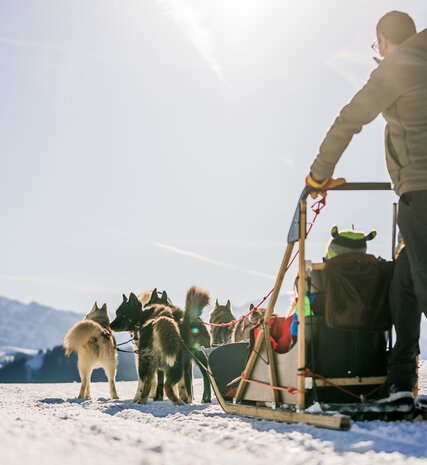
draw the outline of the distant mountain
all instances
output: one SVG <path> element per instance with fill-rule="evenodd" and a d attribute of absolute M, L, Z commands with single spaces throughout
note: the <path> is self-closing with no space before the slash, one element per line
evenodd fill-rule
<path fill-rule="evenodd" d="M 62 343 L 65 333 L 78 321 L 82 319 L 84 315 L 69 311 L 61 311 L 34 302 L 26 304 L 0 296 L 0 382 L 56 382 L 79 381 L 75 356 L 65 357 L 62 348 Z M 120 365 L 118 374 L 122 380 L 129 380 L 136 379 L 136 372 L 133 354 L 119 353 L 119 359 Z M 93 380 L 105 380 L 105 374 L 100 370 L 95 370 Z M 116 336 L 117 343 L 126 341 L 130 338 L 127 333 L 121 333 Z"/>
<path fill-rule="evenodd" d="M 67 330 L 78 321 L 83 318 L 83 315 L 69 311 L 61 311 L 33 302 L 29 304 L 24 304 L 17 301 L 8 299 L 4 297 L 0 297 L 0 348 L 7 346 L 18 347 L 26 349 L 48 349 L 53 347 L 62 343 L 63 338 Z"/>

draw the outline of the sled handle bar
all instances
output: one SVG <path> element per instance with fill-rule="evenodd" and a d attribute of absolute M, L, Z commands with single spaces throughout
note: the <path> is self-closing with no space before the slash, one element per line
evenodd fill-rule
<path fill-rule="evenodd" d="M 356 182 L 352 183 L 348 183 L 326 190 L 337 191 L 389 191 L 392 189 L 390 183 L 386 182 Z M 311 192 L 316 191 L 316 189 L 309 187 L 305 187 L 303 190 L 298 202 L 291 224 L 288 234 L 287 241 L 289 243 L 293 243 L 299 240 L 300 234 L 300 229 L 299 225 L 300 219 L 300 205 L 302 201 L 305 201 Z"/>
<path fill-rule="evenodd" d="M 384 191 L 391 190 L 391 183 L 385 182 L 354 182 L 352 183 L 348 183 L 337 186 L 330 189 L 325 190 L 344 191 L 365 191 L 369 190 L 380 191 Z M 316 189 L 310 187 L 306 187 L 303 191 L 299 200 L 300 201 L 307 198 L 310 193 Z"/>

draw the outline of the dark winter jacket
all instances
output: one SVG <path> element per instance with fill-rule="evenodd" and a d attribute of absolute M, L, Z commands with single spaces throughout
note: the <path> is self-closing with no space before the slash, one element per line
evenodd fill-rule
<path fill-rule="evenodd" d="M 427 29 L 412 36 L 393 51 L 390 55 L 383 59 L 366 84 L 342 110 L 321 145 L 319 154 L 311 167 L 311 171 L 316 178 L 323 179 L 332 176 L 336 164 L 351 140 L 353 135 L 360 132 L 363 126 L 376 118 L 378 114 L 382 113 L 387 123 L 385 133 L 385 146 L 387 167 L 395 190 L 399 195 L 412 191 L 427 190 Z"/>

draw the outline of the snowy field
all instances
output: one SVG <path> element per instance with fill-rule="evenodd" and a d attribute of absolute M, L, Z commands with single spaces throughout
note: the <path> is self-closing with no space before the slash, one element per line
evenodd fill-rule
<path fill-rule="evenodd" d="M 349 432 L 332 431 L 304 425 L 293 425 L 247 419 L 226 415 L 215 401 L 210 405 L 196 404 L 180 407 L 172 406 L 168 401 L 141 406 L 132 402 L 137 382 L 120 382 L 117 387 L 121 400 L 109 401 L 107 383 L 93 383 L 92 389 L 93 400 L 76 400 L 79 384 L 0 384 L 0 465 L 95 465 L 99 464 L 154 465 L 253 465 L 284 464 L 299 465 L 403 465 L 427 464 L 427 422 L 354 422 Z M 427 394 L 427 361 L 421 367 L 421 394 Z M 196 399 L 201 397 L 201 379 L 196 379 Z"/>

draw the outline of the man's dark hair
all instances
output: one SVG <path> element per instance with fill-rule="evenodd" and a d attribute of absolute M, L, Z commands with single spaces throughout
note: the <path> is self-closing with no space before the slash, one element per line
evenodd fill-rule
<path fill-rule="evenodd" d="M 395 45 L 399 45 L 411 36 L 416 33 L 416 27 L 412 18 L 406 13 L 398 11 L 391 11 L 382 17 L 378 22 L 376 30 L 377 30 L 377 35 L 382 34 L 388 39 L 392 41 Z"/>

